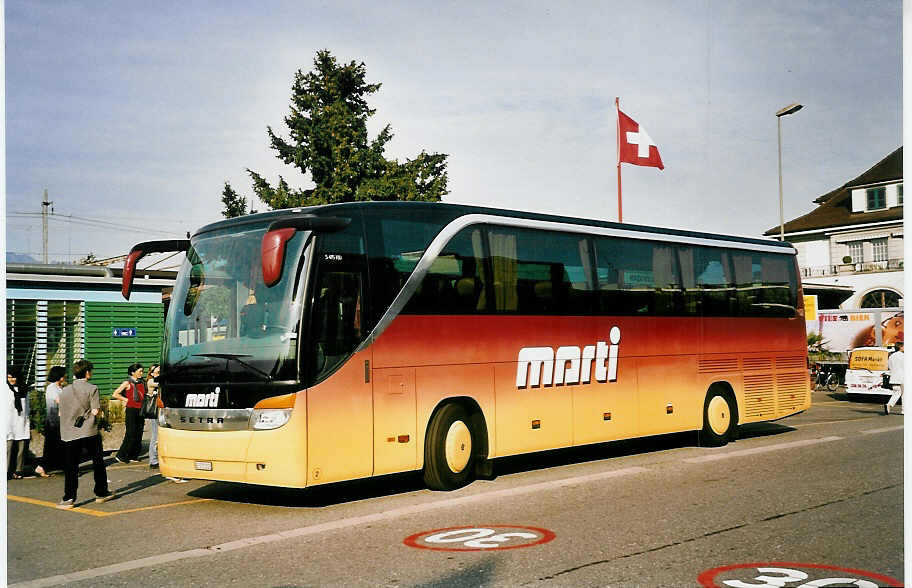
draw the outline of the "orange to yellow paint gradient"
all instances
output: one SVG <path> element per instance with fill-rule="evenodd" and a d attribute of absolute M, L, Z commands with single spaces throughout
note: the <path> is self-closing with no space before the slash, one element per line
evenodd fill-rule
<path fill-rule="evenodd" d="M 778 419 L 810 408 L 810 401 L 804 318 L 592 317 L 492 316 L 399 316 L 369 347 L 354 354 L 338 371 L 320 384 L 295 394 L 291 421 L 278 429 L 263 431 L 186 431 L 162 428 L 159 443 L 161 470 L 166 475 L 291 487 L 301 487 L 423 468 L 427 424 L 436 408 L 456 397 L 480 410 L 489 458 L 643 436 L 701 429 L 707 391 L 715 384 L 728 386 L 736 399 L 738 424 Z M 618 328 L 616 378 L 599 381 L 591 370 L 589 378 L 541 378 L 537 385 L 517 386 L 518 353 L 522 348 L 581 348 L 611 343 L 609 334 Z M 557 361 L 553 370 L 567 369 L 568 365 Z"/>

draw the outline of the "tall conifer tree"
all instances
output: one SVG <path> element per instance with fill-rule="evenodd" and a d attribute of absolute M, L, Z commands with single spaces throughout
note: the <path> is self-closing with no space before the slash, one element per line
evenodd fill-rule
<path fill-rule="evenodd" d="M 379 90 L 382 84 L 366 82 L 366 64 L 353 62 L 340 65 L 327 49 L 316 53 L 313 70 L 307 73 L 297 70 L 292 87 L 291 108 L 284 121 L 288 129 L 288 138 L 277 135 L 271 127 L 267 128 L 270 145 L 279 159 L 310 177 L 315 187 L 305 189 L 292 188 L 281 175 L 274 186 L 260 174 L 247 168 L 256 196 L 271 209 L 368 200 L 412 200 L 439 201 L 447 192 L 447 154 L 423 152 L 403 163 L 385 158 L 385 146 L 393 137 L 390 125 L 386 125 L 373 140 L 369 138 L 366 120 L 376 112 L 368 106 L 367 98 Z M 224 213 L 228 217 L 229 204 L 239 198 L 227 181 L 223 193 Z"/>

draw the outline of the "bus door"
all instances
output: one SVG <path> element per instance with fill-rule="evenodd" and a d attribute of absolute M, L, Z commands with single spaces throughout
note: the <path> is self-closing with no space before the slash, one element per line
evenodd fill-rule
<path fill-rule="evenodd" d="M 308 340 L 303 365 L 308 381 L 317 383 L 307 390 L 307 421 L 308 485 L 370 476 L 372 472 L 372 352 L 370 348 L 354 353 L 369 332 L 366 322 L 365 295 L 367 287 L 367 266 L 360 234 L 334 233 L 322 236 L 318 244 L 310 298 L 311 309 L 308 329 L 303 336 Z"/>

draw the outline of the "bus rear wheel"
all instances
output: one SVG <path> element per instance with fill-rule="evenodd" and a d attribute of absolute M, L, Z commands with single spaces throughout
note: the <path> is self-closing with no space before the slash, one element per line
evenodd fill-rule
<path fill-rule="evenodd" d="M 423 478 L 426 485 L 432 490 L 452 490 L 463 486 L 470 482 L 474 467 L 473 431 L 469 413 L 459 404 L 451 403 L 440 408 L 435 414 L 428 428 L 425 444 L 425 459 Z"/>
<path fill-rule="evenodd" d="M 711 388 L 707 395 L 704 405 L 703 418 L 703 427 L 700 434 L 700 444 L 708 446 L 723 446 L 733 439 L 735 429 L 737 425 L 737 413 L 731 395 L 719 389 Z"/>

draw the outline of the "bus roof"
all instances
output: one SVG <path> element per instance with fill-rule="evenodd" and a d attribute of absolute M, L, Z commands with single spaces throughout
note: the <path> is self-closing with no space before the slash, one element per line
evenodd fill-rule
<path fill-rule="evenodd" d="M 735 243 L 746 243 L 783 248 L 784 252 L 795 252 L 794 248 L 790 243 L 762 237 L 749 237 L 615 222 L 487 207 L 436 202 L 392 201 L 366 201 L 284 209 L 232 218 L 209 224 L 199 229 L 194 236 L 216 230 L 253 223 L 258 223 L 306 214 L 320 216 L 343 215 L 356 211 L 367 214 L 372 210 L 398 210 L 403 214 L 414 215 L 423 209 L 437 211 L 445 210 L 451 212 L 453 218 L 471 214 L 482 214 L 512 218 L 546 221 L 604 228 L 622 229 L 630 231 L 695 238 L 720 240 Z"/>

